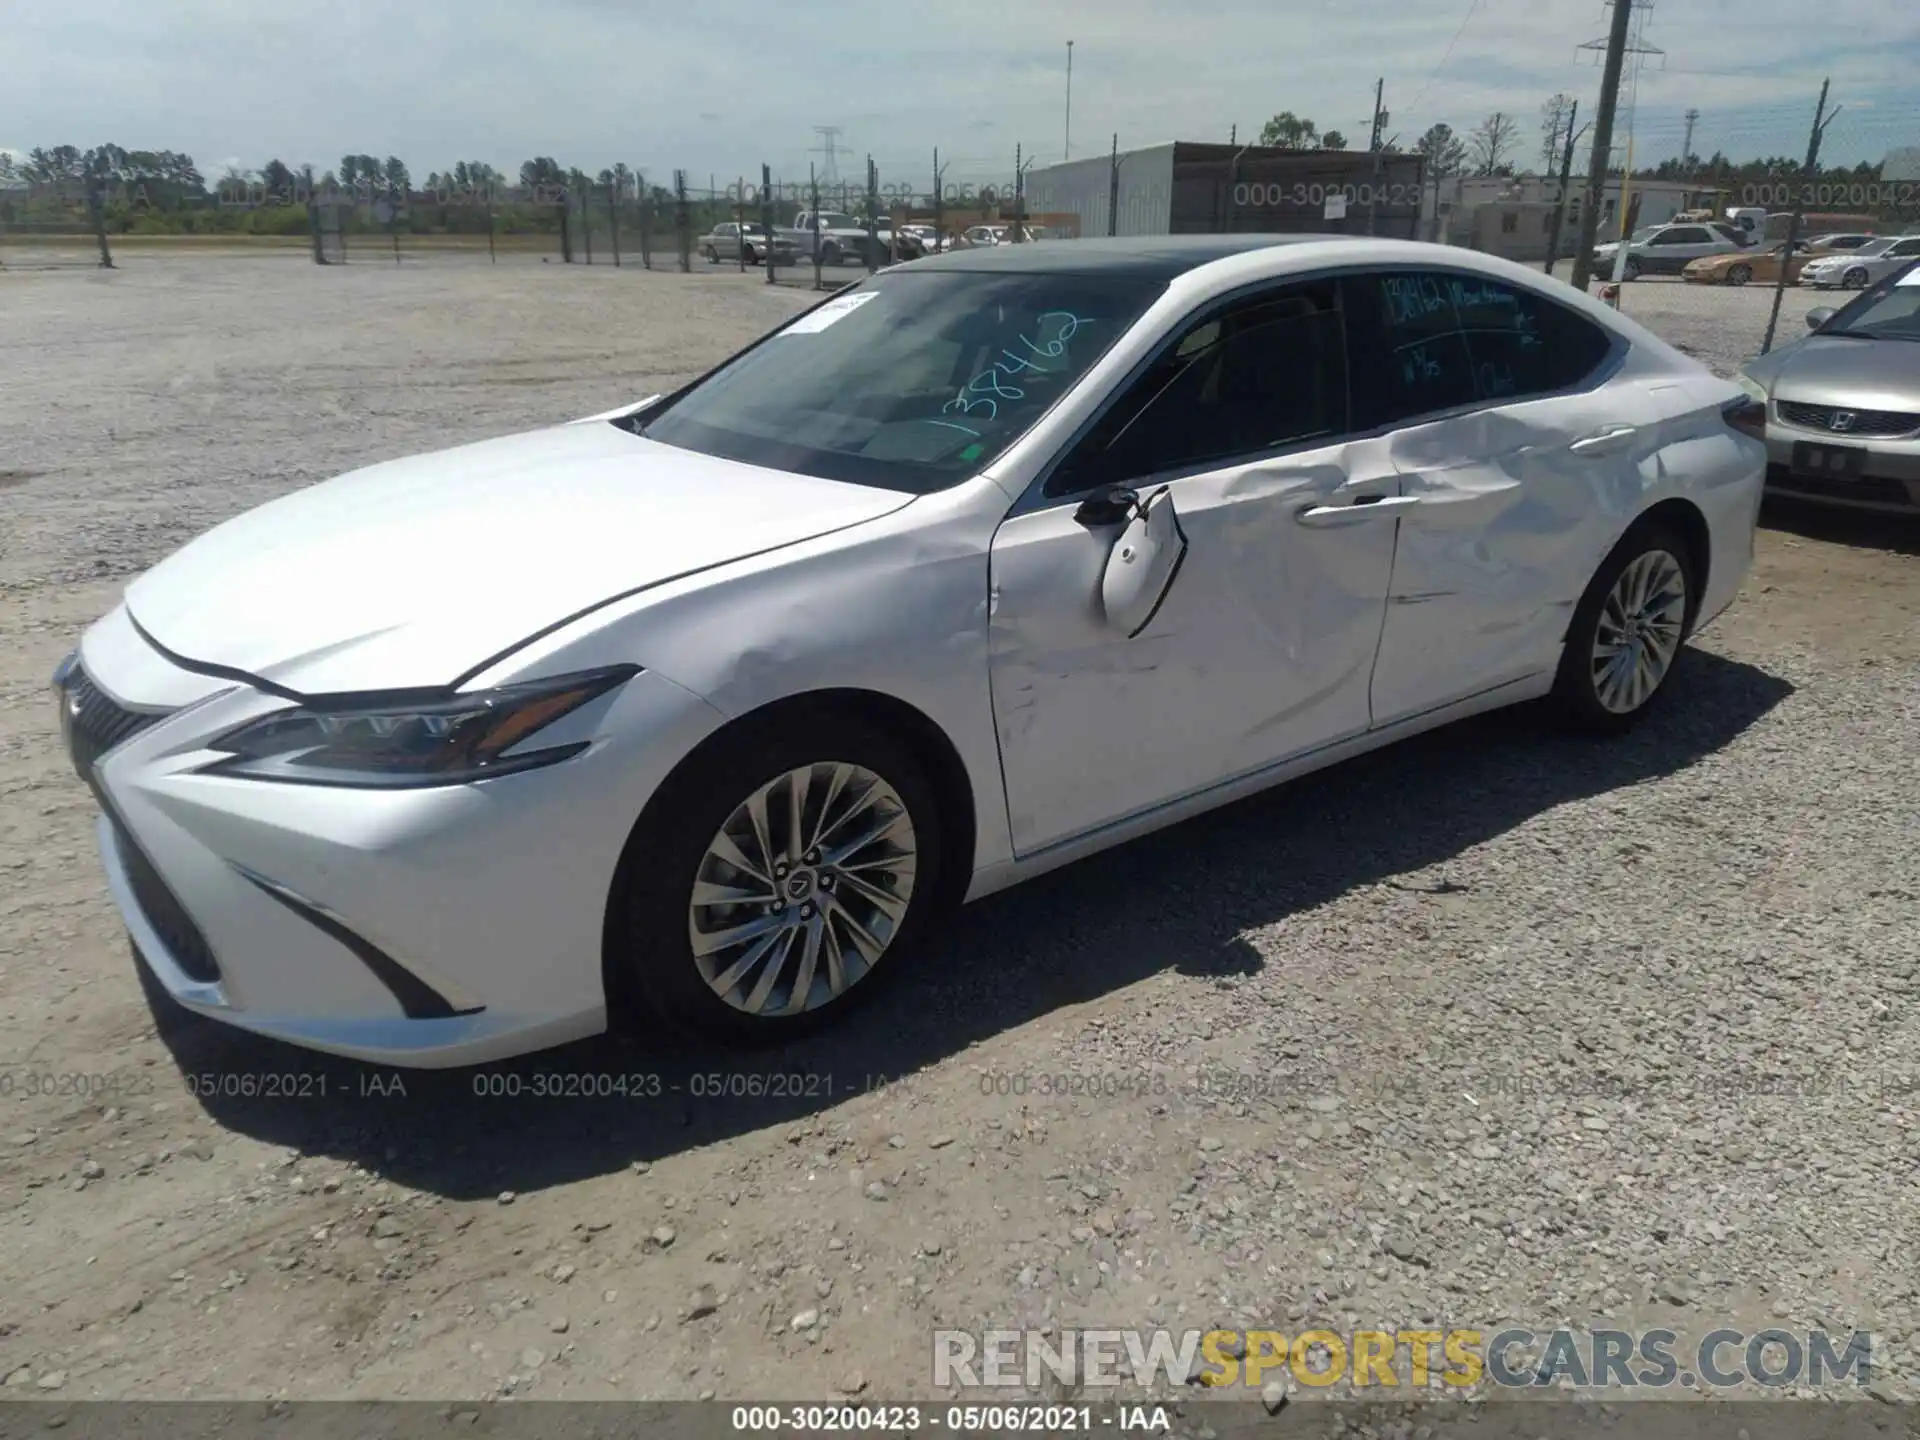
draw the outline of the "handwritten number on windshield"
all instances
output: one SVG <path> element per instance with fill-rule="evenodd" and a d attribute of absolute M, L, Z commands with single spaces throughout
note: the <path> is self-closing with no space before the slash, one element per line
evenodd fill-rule
<path fill-rule="evenodd" d="M 1011 349 L 1002 349 L 1002 358 L 971 378 L 954 398 L 943 406 L 942 413 L 984 414 L 988 420 L 997 419 L 999 401 L 1024 399 L 1025 389 L 1003 383 L 1029 370 L 1042 374 L 1057 373 L 1054 369 L 1040 365 Z M 1067 311 L 1050 311 L 1040 315 L 1035 322 L 1042 338 L 1037 340 L 1024 334 L 1016 337 L 1016 344 L 1024 347 L 1035 356 L 1058 359 L 1066 354 L 1068 342 L 1085 321 Z"/>

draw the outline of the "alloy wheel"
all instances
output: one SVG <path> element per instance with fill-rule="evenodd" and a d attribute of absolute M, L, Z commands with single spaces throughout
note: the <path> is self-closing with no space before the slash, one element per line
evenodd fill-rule
<path fill-rule="evenodd" d="M 913 900 L 917 852 L 912 819 L 898 792 L 879 775 L 851 762 L 822 762 L 794 768 L 766 783 L 736 807 L 709 843 L 698 867 L 688 907 L 689 941 L 701 977 L 712 992 L 732 1008 L 754 1016 L 793 1015 L 831 1003 L 871 973 L 898 932 Z"/>
<path fill-rule="evenodd" d="M 1601 608 L 1590 659 L 1594 694 L 1602 706 L 1616 716 L 1635 712 L 1651 698 L 1671 668 L 1682 641 L 1688 598 L 1685 572 L 1679 561 L 1666 550 L 1652 549 L 1639 554 L 1619 575 Z"/>

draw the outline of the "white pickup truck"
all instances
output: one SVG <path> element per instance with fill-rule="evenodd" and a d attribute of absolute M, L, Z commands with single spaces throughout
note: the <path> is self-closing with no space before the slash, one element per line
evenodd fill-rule
<path fill-rule="evenodd" d="M 846 262 L 866 264 L 868 248 L 875 246 L 875 238 L 851 215 L 839 212 L 819 212 L 799 211 L 792 226 L 780 232 L 794 241 L 798 264 L 810 264 L 815 252 L 815 237 L 818 236 L 818 253 L 822 266 L 837 266 Z M 882 226 L 877 245 L 876 263 L 884 264 L 889 260 L 886 227 Z"/>

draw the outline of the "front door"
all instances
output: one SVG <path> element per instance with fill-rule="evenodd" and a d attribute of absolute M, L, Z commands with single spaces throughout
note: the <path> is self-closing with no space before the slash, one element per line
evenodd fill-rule
<path fill-rule="evenodd" d="M 1386 725 L 1554 668 L 1572 610 L 1608 544 L 1618 516 L 1638 508 L 1642 458 L 1658 448 L 1655 403 L 1643 390 L 1625 383 L 1597 384 L 1617 351 L 1608 332 L 1530 289 L 1443 270 L 1408 270 L 1353 276 L 1346 297 L 1359 426 L 1383 428 L 1406 499 L 1370 704 L 1376 725 Z"/>
<path fill-rule="evenodd" d="M 1383 440 L 1351 441 L 1339 282 L 1325 280 L 1264 287 L 1201 311 L 1174 334 L 997 532 L 992 553 L 991 682 L 1015 852 L 1022 856 L 1369 728 L 1368 690 L 1392 563 L 1400 482 Z"/>

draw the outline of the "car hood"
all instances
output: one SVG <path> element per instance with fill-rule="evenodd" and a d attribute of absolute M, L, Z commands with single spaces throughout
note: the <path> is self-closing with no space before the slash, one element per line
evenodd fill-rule
<path fill-rule="evenodd" d="M 720 564 L 878 518 L 911 502 L 908 494 L 758 468 L 668 447 L 606 422 L 577 422 L 370 466 L 278 499 L 216 526 L 135 580 L 125 594 L 130 616 L 151 639 L 185 661 L 233 669 L 304 694 L 446 685 L 540 632 L 615 598 Z"/>
<path fill-rule="evenodd" d="M 1920 412 L 1920 342 L 1893 339 L 1871 340 L 1826 337 L 1810 334 L 1747 365 L 1746 373 L 1769 390 L 1774 398 L 1849 408 Z"/>

